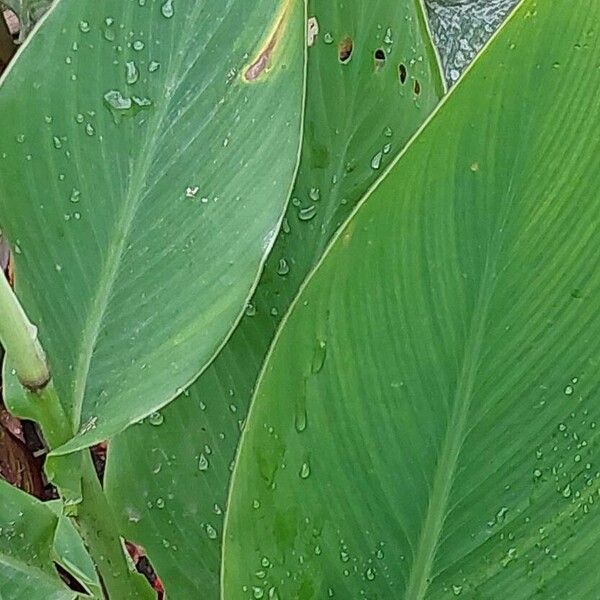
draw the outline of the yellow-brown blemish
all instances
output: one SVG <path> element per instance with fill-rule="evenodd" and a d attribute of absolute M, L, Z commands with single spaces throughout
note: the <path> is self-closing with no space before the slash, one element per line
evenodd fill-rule
<path fill-rule="evenodd" d="M 296 0 L 285 0 L 274 21 L 274 25 L 266 37 L 266 40 L 252 62 L 243 70 L 243 77 L 246 82 L 251 83 L 256 81 L 265 73 L 270 69 L 273 55 L 282 37 L 289 22 L 293 6 Z"/>

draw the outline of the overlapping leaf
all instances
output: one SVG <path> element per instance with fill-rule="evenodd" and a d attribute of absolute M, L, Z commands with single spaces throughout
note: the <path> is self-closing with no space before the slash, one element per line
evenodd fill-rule
<path fill-rule="evenodd" d="M 600 174 L 595 164 L 599 150 L 600 31 L 600 3 L 540 2 L 526 0 L 390 172 L 341 232 L 290 311 L 269 356 L 245 428 L 233 482 L 224 541 L 224 598 L 395 598 L 408 600 L 593 598 L 597 596 L 600 512 L 599 374 L 600 342 L 599 306 Z"/>
<path fill-rule="evenodd" d="M 5 75 L 0 92 L 0 223 L 15 252 L 17 291 L 30 317 L 39 327 L 41 340 L 49 357 L 57 390 L 78 436 L 63 452 L 71 451 L 110 436 L 174 398 L 211 359 L 239 317 L 279 225 L 295 170 L 300 139 L 304 62 L 302 43 L 304 8 L 303 0 L 160 0 L 135 1 L 58 0 Z M 10 398 L 13 409 L 19 412 L 18 398 Z"/>
<path fill-rule="evenodd" d="M 274 331 L 310 268 L 315 264 L 332 234 L 352 210 L 357 201 L 436 105 L 444 89 L 420 4 L 411 1 L 391 3 L 386 0 L 337 3 L 317 0 L 309 3 L 308 89 L 303 154 L 292 202 L 258 288 L 238 329 L 211 367 L 173 406 L 120 436 L 111 444 L 106 479 L 109 496 L 123 517 L 125 534 L 145 546 L 171 598 L 217 597 L 223 512 L 232 462 L 254 383 Z"/>
<path fill-rule="evenodd" d="M 59 578 L 52 564 L 51 556 L 54 537 L 58 519 L 51 511 L 38 500 L 11 486 L 0 479 L 0 501 L 2 508 L 0 512 L 0 598 L 11 600 L 19 598 L 28 598 L 32 600 L 71 600 L 77 597 L 76 593 L 66 588 Z"/>

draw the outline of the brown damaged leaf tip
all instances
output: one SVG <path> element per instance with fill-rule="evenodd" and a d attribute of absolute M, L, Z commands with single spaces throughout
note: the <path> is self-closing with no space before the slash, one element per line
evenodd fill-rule
<path fill-rule="evenodd" d="M 289 20 L 289 17 L 294 0 L 287 0 L 280 12 L 280 15 L 275 22 L 276 24 L 268 38 L 267 42 L 261 49 L 254 60 L 244 71 L 244 80 L 251 83 L 256 81 L 268 70 L 271 60 L 273 54 Z"/>

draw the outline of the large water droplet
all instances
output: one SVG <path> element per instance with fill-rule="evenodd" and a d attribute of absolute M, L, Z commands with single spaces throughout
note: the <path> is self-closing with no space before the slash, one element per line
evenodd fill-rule
<path fill-rule="evenodd" d="M 137 67 L 134 61 L 127 61 L 126 64 L 126 80 L 129 85 L 133 85 L 138 81 L 139 77 L 139 72 Z"/>
<path fill-rule="evenodd" d="M 158 426 L 162 424 L 164 422 L 164 418 L 162 414 L 159 412 L 153 412 L 148 418 L 149 423 L 154 426 Z"/>
<path fill-rule="evenodd" d="M 319 340 L 315 348 L 311 365 L 311 372 L 315 374 L 319 373 L 322 369 L 324 365 L 326 359 L 327 349 L 327 345 L 325 340 Z"/>
<path fill-rule="evenodd" d="M 289 273 L 290 269 L 289 265 L 286 259 L 282 258 L 279 262 L 277 271 L 278 275 L 283 276 L 287 275 Z"/>
<path fill-rule="evenodd" d="M 209 467 L 209 462 L 205 455 L 201 453 L 198 460 L 198 467 L 200 471 L 207 471 Z"/>
<path fill-rule="evenodd" d="M 301 467 L 299 474 L 302 479 L 308 479 L 311 473 L 311 468 L 309 463 L 308 462 L 304 462 Z"/>
<path fill-rule="evenodd" d="M 162 4 L 161 11 L 162 15 L 166 18 L 170 18 L 174 16 L 174 11 L 173 0 L 166 0 L 163 5 Z"/>

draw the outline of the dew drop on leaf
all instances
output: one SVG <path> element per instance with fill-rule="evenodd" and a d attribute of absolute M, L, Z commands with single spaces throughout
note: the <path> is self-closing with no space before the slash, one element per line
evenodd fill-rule
<path fill-rule="evenodd" d="M 317 212 L 317 208 L 314 204 L 312 206 L 301 208 L 298 213 L 298 218 L 302 221 L 309 221 L 314 218 Z"/>
<path fill-rule="evenodd" d="M 301 467 L 300 472 L 299 474 L 302 479 L 308 479 L 311 473 L 311 468 L 308 462 L 304 462 Z"/>
<path fill-rule="evenodd" d="M 162 6 L 161 7 L 161 11 L 162 15 L 166 18 L 172 18 L 174 14 L 174 11 L 173 0 L 166 0 Z"/>
<path fill-rule="evenodd" d="M 159 412 L 153 412 L 148 418 L 149 423 L 154 426 L 158 426 L 162 424 L 164 422 L 164 418 L 162 414 Z"/>
<path fill-rule="evenodd" d="M 199 457 L 198 463 L 198 467 L 200 471 L 207 471 L 209 467 L 209 463 L 207 458 L 206 457 L 202 452 Z"/>
<path fill-rule="evenodd" d="M 380 168 L 383 155 L 383 151 L 380 151 L 372 158 L 371 163 L 371 167 L 375 170 L 376 170 Z"/>
<path fill-rule="evenodd" d="M 139 77 L 139 72 L 137 67 L 134 61 L 127 61 L 126 64 L 126 78 L 127 84 L 132 85 L 138 81 Z"/>
<path fill-rule="evenodd" d="M 279 262 L 277 271 L 278 275 L 283 276 L 287 275 L 289 273 L 290 269 L 289 265 L 286 259 L 282 258 Z"/>

